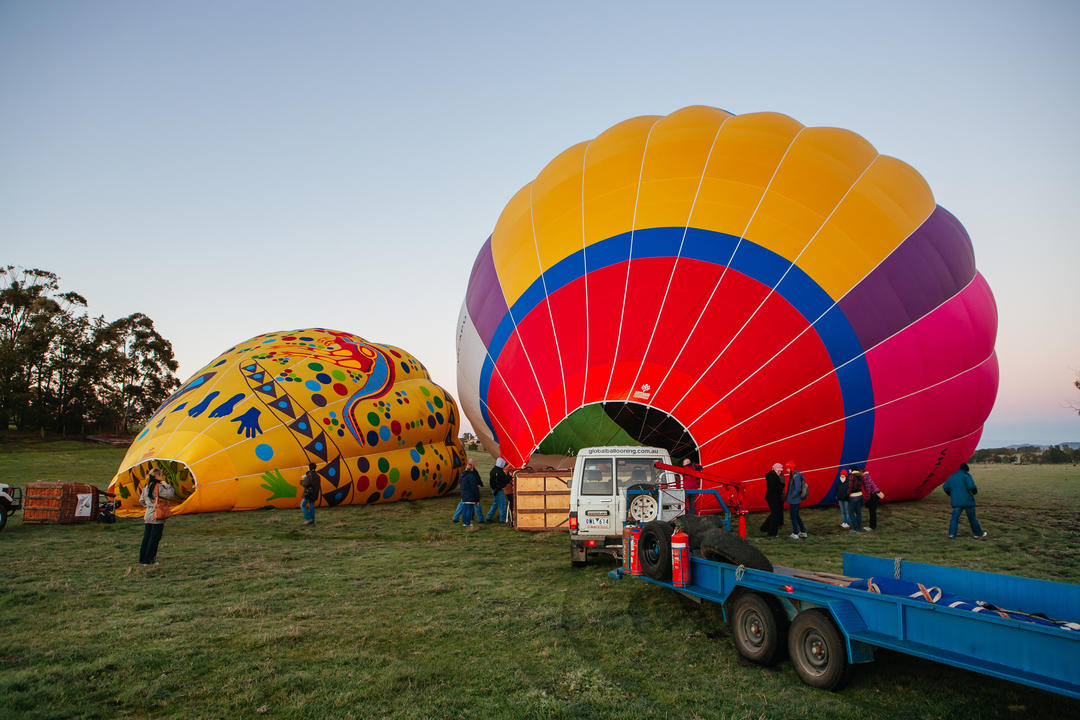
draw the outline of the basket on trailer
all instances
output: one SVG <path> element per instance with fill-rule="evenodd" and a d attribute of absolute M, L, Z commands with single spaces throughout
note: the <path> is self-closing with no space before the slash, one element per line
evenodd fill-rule
<path fill-rule="evenodd" d="M 32 482 L 27 484 L 23 505 L 23 524 L 68 524 L 93 521 L 101 519 L 102 511 L 107 510 L 108 494 L 93 485 L 83 483 L 41 482 Z"/>

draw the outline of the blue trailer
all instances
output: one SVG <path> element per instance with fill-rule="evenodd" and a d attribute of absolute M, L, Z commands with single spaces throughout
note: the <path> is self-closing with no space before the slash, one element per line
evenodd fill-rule
<path fill-rule="evenodd" d="M 835 689 L 845 681 L 853 664 L 873 661 L 874 648 L 886 648 L 1080 699 L 1080 628 L 1043 619 L 1080 621 L 1080 586 L 1035 579 L 848 553 L 843 554 L 843 575 L 776 567 L 771 572 L 691 557 L 691 580 L 686 587 L 675 587 L 668 578 L 656 579 L 617 569 L 610 576 L 640 578 L 696 598 L 723 604 L 739 654 L 760 665 L 775 662 L 785 641 L 789 656 L 801 680 L 815 687 Z M 879 586 L 900 587 L 917 586 L 916 597 L 881 592 Z M 941 589 L 956 597 L 969 598 L 980 603 L 941 602 Z"/>

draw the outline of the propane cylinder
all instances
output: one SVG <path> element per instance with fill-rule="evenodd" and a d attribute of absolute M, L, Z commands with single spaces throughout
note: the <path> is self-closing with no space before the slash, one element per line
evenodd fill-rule
<path fill-rule="evenodd" d="M 639 542 L 641 531 L 641 527 L 634 527 L 631 531 L 629 541 L 630 574 L 635 575 L 642 575 L 639 553 Z"/>
<path fill-rule="evenodd" d="M 672 582 L 675 587 L 685 587 L 690 584 L 689 538 L 687 534 L 680 529 L 675 532 L 671 539 L 672 563 Z"/>
<path fill-rule="evenodd" d="M 622 533 L 622 545 L 623 549 L 622 560 L 622 568 L 625 573 L 630 573 L 631 569 L 631 537 L 632 527 L 625 524 Z"/>

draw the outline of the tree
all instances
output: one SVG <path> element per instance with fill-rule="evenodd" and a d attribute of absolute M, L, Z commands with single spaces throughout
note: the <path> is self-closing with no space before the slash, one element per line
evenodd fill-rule
<path fill-rule="evenodd" d="M 131 425 L 145 422 L 153 413 L 180 385 L 174 374 L 178 367 L 171 344 L 156 331 L 152 320 L 143 313 L 135 313 L 111 323 L 99 331 L 99 346 L 104 348 L 107 356 L 108 370 L 101 382 L 102 406 L 111 413 L 113 422 L 123 433 L 127 433 Z"/>

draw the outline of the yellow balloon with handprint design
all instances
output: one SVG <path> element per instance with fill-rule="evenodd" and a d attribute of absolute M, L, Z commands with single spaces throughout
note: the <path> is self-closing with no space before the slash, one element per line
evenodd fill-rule
<path fill-rule="evenodd" d="M 321 479 L 321 505 L 361 504 L 441 496 L 454 488 L 466 455 L 458 437 L 458 407 L 449 393 L 434 383 L 422 363 L 400 348 L 370 342 L 351 334 L 325 328 L 266 333 L 230 348 L 197 372 L 159 407 L 132 444 L 109 488 L 120 501 L 119 514 L 132 517 L 143 513 L 138 499 L 149 469 L 157 466 L 177 491 L 173 514 L 272 507 L 298 507 L 301 499 L 300 479 L 313 462 Z"/>

